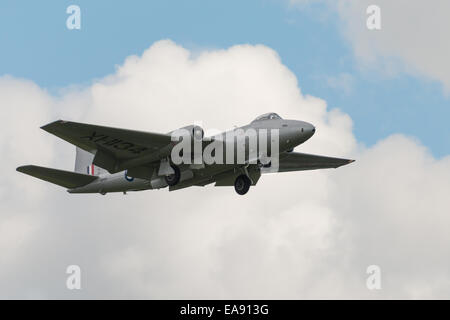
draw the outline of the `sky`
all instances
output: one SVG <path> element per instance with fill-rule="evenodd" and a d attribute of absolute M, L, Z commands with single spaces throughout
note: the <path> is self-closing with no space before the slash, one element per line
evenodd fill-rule
<path fill-rule="evenodd" d="M 323 1 L 310 1 L 308 5 L 294 2 L 269 0 L 231 1 L 196 1 L 186 2 L 170 1 L 133 1 L 129 3 L 113 4 L 107 1 L 80 1 L 76 3 L 82 10 L 82 29 L 70 31 L 65 27 L 67 17 L 66 8 L 74 2 L 68 1 L 30 3 L 26 1 L 3 1 L 0 5 L 0 31 L 2 47 L 0 54 L 0 73 L 31 80 L 51 92 L 57 93 L 62 87 L 90 85 L 94 80 L 110 74 L 130 55 L 139 55 L 153 42 L 164 39 L 170 39 L 196 52 L 205 49 L 225 49 L 236 44 L 263 44 L 276 50 L 285 65 L 295 73 L 303 92 L 324 98 L 331 106 L 339 108 L 349 114 L 354 120 L 354 130 L 358 139 L 369 146 L 392 133 L 403 133 L 418 138 L 438 157 L 447 155 L 450 145 L 450 130 L 446 122 L 449 116 L 450 96 L 446 94 L 440 81 L 403 72 L 379 72 L 377 65 L 370 68 L 362 67 L 355 56 L 352 44 L 341 27 L 340 14 Z"/>
<path fill-rule="evenodd" d="M 0 105 L 4 123 L 0 143 L 5 155 L 2 166 L 7 169 L 0 186 L 1 209 L 0 224 L 0 298 L 54 298 L 448 298 L 450 293 L 449 253 L 450 131 L 447 122 L 450 114 L 450 44 L 442 30 L 450 28 L 444 13 L 450 10 L 448 1 L 436 0 L 433 6 L 424 1 L 380 1 L 382 30 L 370 31 L 366 27 L 368 1 L 289 0 L 244 1 L 130 1 L 117 4 L 106 1 L 62 1 L 54 2 L 2 1 L 0 5 Z M 74 159 L 73 147 L 43 132 L 39 127 L 58 118 L 163 133 L 201 120 L 205 127 L 223 129 L 248 123 L 260 114 L 272 111 L 284 117 L 312 122 L 318 130 L 314 137 L 296 150 L 357 159 L 355 163 L 342 169 L 264 176 L 245 198 L 236 198 L 234 190 L 210 187 L 172 192 L 150 191 L 127 195 L 73 196 L 61 189 L 16 173 L 14 168 L 26 162 L 71 170 Z M 65 268 L 74 263 L 83 269 L 83 290 L 67 291 Z M 367 266 L 380 265 L 384 289 L 372 291 L 366 288 Z M 69 30 L 66 26 L 67 6 L 74 4 L 81 8 L 81 30 Z"/>

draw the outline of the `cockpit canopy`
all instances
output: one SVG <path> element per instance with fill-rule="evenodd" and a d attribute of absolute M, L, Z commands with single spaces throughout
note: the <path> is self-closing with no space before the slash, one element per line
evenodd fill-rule
<path fill-rule="evenodd" d="M 253 122 L 267 120 L 278 119 L 282 119 L 278 114 L 274 113 L 267 113 L 262 115 L 261 115 L 254 120 Z"/>

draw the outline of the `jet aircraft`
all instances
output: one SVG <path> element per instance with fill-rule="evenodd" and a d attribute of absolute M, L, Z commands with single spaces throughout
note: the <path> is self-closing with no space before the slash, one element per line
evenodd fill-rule
<path fill-rule="evenodd" d="M 236 192 L 240 195 L 246 194 L 251 186 L 256 185 L 262 174 L 273 172 L 286 172 L 319 169 L 336 168 L 354 162 L 351 160 L 296 152 L 292 150 L 313 136 L 316 129 L 312 124 L 302 121 L 283 119 L 275 113 L 268 113 L 258 117 L 249 124 L 211 137 L 205 137 L 202 127 L 192 125 L 164 134 L 122 129 L 60 120 L 44 125 L 42 129 L 76 146 L 75 172 L 30 165 L 18 167 L 18 171 L 63 187 L 70 193 L 98 193 L 103 195 L 114 192 L 123 192 L 165 188 L 172 191 L 194 186 L 205 186 L 213 183 L 217 186 L 234 186 Z M 209 153 L 209 163 L 205 158 Z"/>

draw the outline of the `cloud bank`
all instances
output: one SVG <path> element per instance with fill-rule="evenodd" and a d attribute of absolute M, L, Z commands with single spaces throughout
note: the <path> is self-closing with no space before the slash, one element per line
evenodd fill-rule
<path fill-rule="evenodd" d="M 4 122 L 0 143 L 3 153 L 3 175 L 0 187 L 1 206 L 0 227 L 0 298 L 384 298 L 448 298 L 450 294 L 450 236 L 447 229 L 450 224 L 450 157 L 436 159 L 414 138 L 398 134 L 383 139 L 369 149 L 357 142 L 352 132 L 352 118 L 337 109 L 330 109 L 324 100 L 303 94 L 293 73 L 283 65 L 275 51 L 264 46 L 234 46 L 226 50 L 205 51 L 194 57 L 185 49 L 168 40 L 155 43 L 140 56 L 131 56 L 111 75 L 85 88 L 67 89 L 55 97 L 28 80 L 6 76 L 0 77 L 0 104 Z M 88 195 L 69 195 L 63 189 L 15 172 L 17 165 L 31 163 L 72 170 L 75 152 L 72 146 L 40 130 L 40 126 L 57 118 L 158 132 L 165 132 L 200 121 L 205 128 L 224 129 L 249 122 L 258 115 L 272 110 L 287 118 L 300 119 L 313 123 L 317 129 L 315 136 L 297 150 L 333 156 L 352 157 L 358 160 L 354 164 L 335 170 L 266 175 L 245 197 L 237 196 L 232 188 L 191 188 L 170 193 L 164 190 L 128 194 Z M 66 290 L 66 267 L 72 264 L 80 265 L 82 272 L 82 291 Z M 382 290 L 370 291 L 366 288 L 366 268 L 373 264 L 381 266 Z"/>
<path fill-rule="evenodd" d="M 400 0 L 393 1 L 389 0 L 379 0 L 375 1 L 363 0 L 358 1 L 348 0 L 331 1 L 327 0 L 290 0 L 290 3 L 304 9 L 314 4 L 326 4 L 328 8 L 338 13 L 340 20 L 339 26 L 344 36 L 349 40 L 354 50 L 355 55 L 362 67 L 368 67 L 377 71 L 382 70 L 388 74 L 395 74 L 399 72 L 404 72 L 414 75 L 419 75 L 441 83 L 446 93 L 450 92 L 450 41 L 448 41 L 448 30 L 450 30 L 450 21 L 447 16 L 450 11 L 450 2 L 446 0 L 436 0 L 432 2 Z M 366 9 L 374 4 L 381 8 L 381 30 L 375 31 L 367 30 L 366 25 L 367 16 Z"/>

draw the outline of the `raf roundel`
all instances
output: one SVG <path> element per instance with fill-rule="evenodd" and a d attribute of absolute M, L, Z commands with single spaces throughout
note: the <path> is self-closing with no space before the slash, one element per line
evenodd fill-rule
<path fill-rule="evenodd" d="M 124 173 L 125 179 L 130 182 L 134 181 L 134 177 L 129 177 L 127 174 L 127 169 Z"/>

